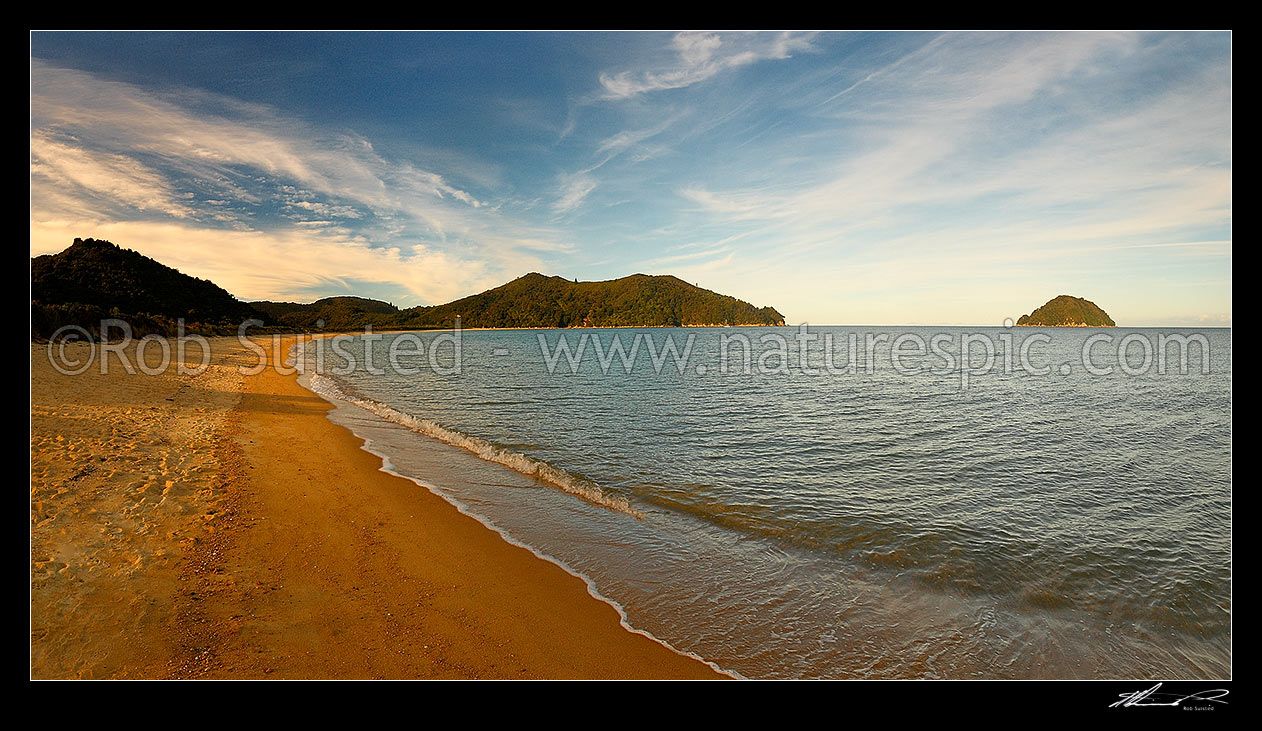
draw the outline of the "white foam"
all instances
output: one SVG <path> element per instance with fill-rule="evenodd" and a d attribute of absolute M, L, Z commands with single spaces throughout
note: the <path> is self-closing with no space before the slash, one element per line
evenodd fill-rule
<path fill-rule="evenodd" d="M 410 415 L 378 401 L 349 394 L 332 379 L 320 374 L 311 374 L 307 387 L 321 396 L 353 404 L 370 412 L 381 418 L 409 429 L 415 432 L 463 449 L 485 460 L 502 465 L 598 505 L 639 518 L 645 517 L 627 499 L 607 493 L 594 483 L 548 463 L 493 444 L 483 439 L 441 426 L 435 422 Z"/>

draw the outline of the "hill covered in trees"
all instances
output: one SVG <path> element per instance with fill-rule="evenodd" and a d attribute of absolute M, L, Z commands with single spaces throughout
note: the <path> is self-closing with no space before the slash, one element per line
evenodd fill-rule
<path fill-rule="evenodd" d="M 32 337 L 46 337 L 63 325 L 72 324 L 94 331 L 102 319 L 114 317 L 128 321 L 139 334 L 153 333 L 172 335 L 176 333 L 176 320 L 184 319 L 188 331 L 206 333 L 233 332 L 243 320 L 263 317 L 259 312 L 212 282 L 187 275 L 136 252 L 102 240 L 76 238 L 70 247 L 56 254 L 33 257 L 31 264 Z"/>
<path fill-rule="evenodd" d="M 410 327 L 445 327 L 460 315 L 463 327 L 609 327 L 632 326 L 768 325 L 784 325 L 784 317 L 772 307 L 757 308 L 747 302 L 700 288 L 669 275 L 653 276 L 638 274 L 610 281 L 579 282 L 531 273 L 497 288 L 443 305 L 405 310 L 400 313 L 400 322 Z"/>
<path fill-rule="evenodd" d="M 265 301 L 251 302 L 252 306 L 265 315 L 268 322 L 300 330 L 344 330 L 363 329 L 368 323 L 379 329 L 391 328 L 400 310 L 391 304 L 382 301 L 352 296 L 337 296 L 322 299 L 309 304 Z"/>
<path fill-rule="evenodd" d="M 1099 307 L 1091 301 L 1067 295 L 1061 295 L 1054 298 L 1028 315 L 1021 316 L 1016 322 L 1016 326 L 1045 327 L 1116 327 L 1115 322 Z"/>
<path fill-rule="evenodd" d="M 651 276 L 638 274 L 610 281 L 581 282 L 531 273 L 491 290 L 440 305 L 400 309 L 383 302 L 353 297 L 326 298 L 310 304 L 255 302 L 251 304 L 280 323 L 291 327 L 336 330 L 359 329 L 369 324 L 379 329 L 429 329 L 450 328 L 458 316 L 463 328 L 557 328 L 582 327 L 734 325 L 783 325 L 784 317 L 772 307 L 757 308 L 746 302 L 691 285 L 673 276 Z"/>

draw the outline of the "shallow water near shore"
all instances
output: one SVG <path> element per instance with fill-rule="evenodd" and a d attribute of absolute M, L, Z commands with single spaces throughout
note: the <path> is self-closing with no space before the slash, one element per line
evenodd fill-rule
<path fill-rule="evenodd" d="M 329 417 L 359 435 L 399 473 L 415 477 L 521 543 L 581 574 L 624 611 L 629 625 L 745 677 L 908 678 L 1225 678 L 1231 676 L 1231 330 L 867 328 L 814 328 L 817 339 L 801 343 L 796 327 L 569 331 L 467 331 L 459 334 L 459 372 L 454 344 L 437 333 L 391 334 L 367 345 L 362 336 L 342 343 L 355 367 L 306 347 L 304 384 L 339 404 Z M 907 333 L 958 348 L 968 334 L 981 334 L 995 347 L 993 366 L 947 368 L 930 350 L 900 361 L 891 351 Z M 1193 346 L 1190 369 L 1141 367 L 1144 345 L 1134 337 L 1118 361 L 1119 343 L 1133 334 L 1154 344 L 1168 334 L 1200 335 L 1208 361 Z M 1049 372 L 1004 366 L 1033 335 L 1046 335 L 1026 348 Z M 610 355 L 617 342 L 630 351 L 638 337 L 642 346 L 630 363 Z M 562 338 L 575 350 L 584 336 L 588 345 L 577 360 L 557 353 Z M 724 351 L 723 337 L 745 336 L 751 351 Z M 762 337 L 780 334 L 788 349 L 769 354 Z M 385 355 L 400 338 L 424 348 L 396 347 L 394 368 Z M 687 362 L 663 355 L 670 340 Z"/>

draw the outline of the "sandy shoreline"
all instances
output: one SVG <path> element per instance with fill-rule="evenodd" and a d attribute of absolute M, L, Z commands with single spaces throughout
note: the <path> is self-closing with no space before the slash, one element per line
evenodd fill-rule
<path fill-rule="evenodd" d="M 95 366 L 79 376 L 63 376 L 51 368 L 43 345 L 31 345 L 31 676 L 38 678 L 96 677 L 323 678 L 718 678 L 712 668 L 621 627 L 616 610 L 589 595 L 582 580 L 504 539 L 429 491 L 381 470 L 381 459 L 362 449 L 362 441 L 325 417 L 331 405 L 272 369 L 244 378 L 236 367 L 254 360 L 233 338 L 213 339 L 213 365 L 202 375 L 100 373 Z"/>

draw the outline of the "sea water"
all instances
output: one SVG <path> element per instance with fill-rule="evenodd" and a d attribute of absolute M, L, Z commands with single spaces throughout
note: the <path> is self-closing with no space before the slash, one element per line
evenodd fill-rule
<path fill-rule="evenodd" d="M 628 625 L 736 675 L 765 678 L 1224 678 L 1231 676 L 1231 330 L 791 327 L 467 331 L 377 334 L 306 345 L 303 383 L 338 404 L 330 417 L 363 438 L 391 469 L 425 484 L 510 538 L 570 569 L 623 612 Z"/>

